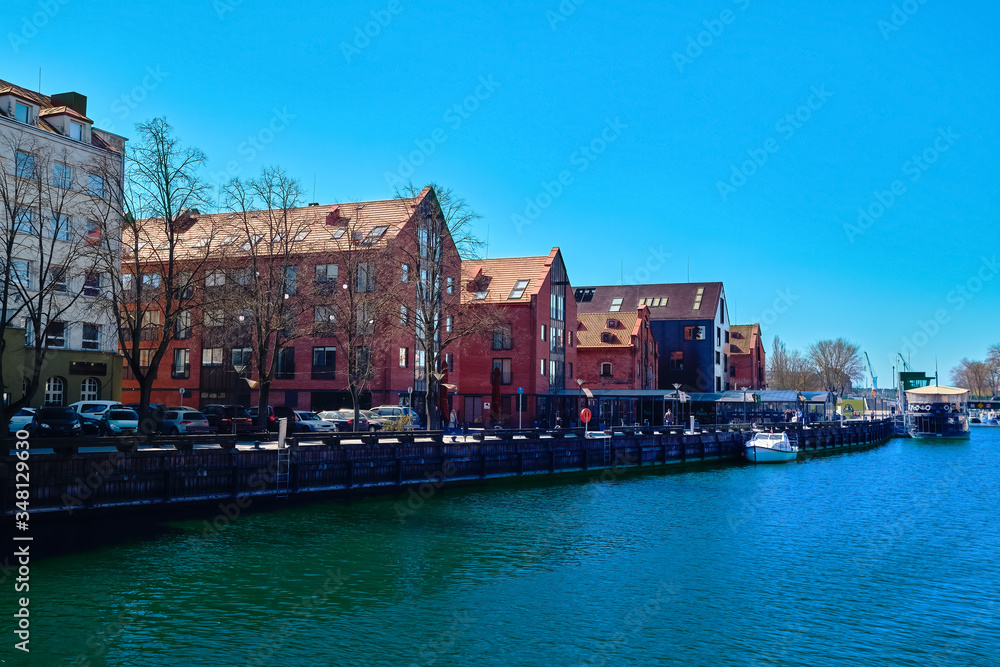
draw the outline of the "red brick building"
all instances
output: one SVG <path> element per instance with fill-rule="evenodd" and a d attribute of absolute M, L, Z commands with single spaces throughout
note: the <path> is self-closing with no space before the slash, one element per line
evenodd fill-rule
<path fill-rule="evenodd" d="M 657 345 L 651 333 L 649 306 L 640 305 L 638 311 L 607 313 L 582 313 L 577 315 L 577 378 L 585 381 L 584 387 L 589 389 L 636 390 L 656 389 L 658 385 L 658 356 Z"/>
<path fill-rule="evenodd" d="M 517 427 L 520 415 L 522 425 L 528 427 L 537 419 L 553 423 L 557 413 L 565 419 L 576 409 L 576 401 L 556 394 L 567 387 L 576 388 L 575 378 L 577 354 L 575 336 L 577 310 L 559 248 L 553 248 L 548 256 L 462 261 L 462 302 L 470 308 L 494 306 L 499 308 L 502 324 L 489 336 L 472 337 L 462 342 L 460 350 L 460 369 L 457 375 L 457 399 L 454 403 L 460 421 L 472 424 L 491 424 L 498 419 L 505 425 Z M 518 387 L 523 388 L 522 413 L 518 415 Z M 492 383 L 493 369 L 497 370 L 498 392 Z"/>
<path fill-rule="evenodd" d="M 757 323 L 749 325 L 730 325 L 730 389 L 738 390 L 744 387 L 751 390 L 761 390 L 766 389 L 766 365 L 765 354 L 761 334 L 760 325 Z"/>
<path fill-rule="evenodd" d="M 394 288 L 401 297 L 399 311 L 387 317 L 412 321 L 417 285 L 425 275 L 418 257 L 417 244 L 427 242 L 416 230 L 424 216 L 441 214 L 433 191 L 426 187 L 417 197 L 295 208 L 288 214 L 296 223 L 291 272 L 293 289 L 285 298 L 310 301 L 297 311 L 296 334 L 282 348 L 267 402 L 301 409 L 320 410 L 350 407 L 345 355 L 350 353 L 335 336 L 323 335 L 321 323 L 338 298 L 349 280 L 371 282 L 374 289 Z M 247 406 L 257 405 L 258 393 L 250 388 L 255 377 L 251 345 L 230 313 L 196 305 L 178 331 L 160 365 L 150 402 L 199 406 L 214 403 L 237 403 Z M 406 404 L 412 386 L 414 407 L 421 412 L 428 369 L 414 332 L 396 322 L 377 322 L 380 340 L 370 353 L 376 358 L 374 375 L 365 388 L 361 405 Z M 233 213 L 196 214 L 178 246 L 179 270 L 184 270 L 184 248 L 197 248 L 209 238 L 221 246 L 234 245 Z M 440 284 L 434 290 L 445 303 L 459 306 L 461 260 L 449 236 L 440 240 Z M 204 303 L 211 302 L 212 291 L 237 278 L 240 268 L 220 250 L 220 261 L 207 260 L 194 277 L 195 290 L 205 295 Z M 378 250 L 386 259 L 378 263 L 377 275 L 345 275 L 341 240 Z M 122 398 L 125 403 L 139 401 L 138 384 L 126 366 Z M 453 353 L 447 351 L 442 360 L 454 364 Z M 250 214 L 251 223 L 267 216 Z M 257 243 L 280 240 L 260 238 Z"/>

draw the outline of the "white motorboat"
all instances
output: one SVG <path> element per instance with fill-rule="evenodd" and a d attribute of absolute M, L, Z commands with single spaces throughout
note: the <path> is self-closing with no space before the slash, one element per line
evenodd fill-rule
<path fill-rule="evenodd" d="M 747 460 L 755 462 L 782 462 L 795 460 L 799 450 L 797 446 L 792 445 L 785 432 L 773 433 L 756 432 L 751 440 L 746 443 L 745 450 L 745 456 Z"/>

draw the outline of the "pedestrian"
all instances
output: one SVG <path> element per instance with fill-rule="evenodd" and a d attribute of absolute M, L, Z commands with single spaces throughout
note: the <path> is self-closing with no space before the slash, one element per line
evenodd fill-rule
<path fill-rule="evenodd" d="M 800 423 L 802 422 L 803 416 L 803 412 L 799 408 L 796 412 L 796 421 Z"/>
<path fill-rule="evenodd" d="M 450 414 L 449 425 L 449 429 L 453 430 L 457 429 L 458 419 L 456 411 L 453 409 Z"/>
<path fill-rule="evenodd" d="M 563 426 L 563 421 L 561 415 L 557 415 L 555 419 L 555 428 L 560 430 Z"/>
<path fill-rule="evenodd" d="M 673 417 L 672 409 L 668 409 L 664 415 L 664 424 L 668 426 L 672 426 L 674 422 Z"/>

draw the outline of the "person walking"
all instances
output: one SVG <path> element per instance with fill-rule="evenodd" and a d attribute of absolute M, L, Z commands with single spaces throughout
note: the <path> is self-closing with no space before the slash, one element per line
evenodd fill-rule
<path fill-rule="evenodd" d="M 668 409 L 664 415 L 664 425 L 671 426 L 674 424 L 673 418 L 673 414 L 671 409 Z"/>

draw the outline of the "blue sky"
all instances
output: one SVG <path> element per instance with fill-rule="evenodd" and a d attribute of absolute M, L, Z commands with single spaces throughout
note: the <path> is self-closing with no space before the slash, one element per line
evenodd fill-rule
<path fill-rule="evenodd" d="M 929 0 L 845 2 L 797 7 L 751 0 L 673 3 L 576 1 L 467 3 L 394 1 L 271 4 L 255 0 L 208 0 L 147 7 L 129 3 L 44 0 L 38 3 L 3 3 L 0 78 L 36 88 L 41 67 L 43 93 L 76 90 L 88 96 L 90 118 L 128 137 L 137 121 L 165 114 L 184 141 L 208 153 L 213 180 L 228 174 L 253 175 L 265 164 L 284 165 L 321 202 L 389 198 L 400 175 L 453 187 L 481 213 L 490 256 L 539 255 L 561 246 L 574 284 L 685 281 L 724 281 L 734 322 L 762 321 L 768 344 L 775 333 L 797 349 L 825 337 L 845 336 L 869 351 L 882 387 L 890 383 L 892 355 L 904 350 L 917 369 L 948 371 L 962 356 L 981 357 L 996 342 L 1000 285 L 997 176 L 1000 60 L 995 47 L 999 11 L 993 3 Z"/>

